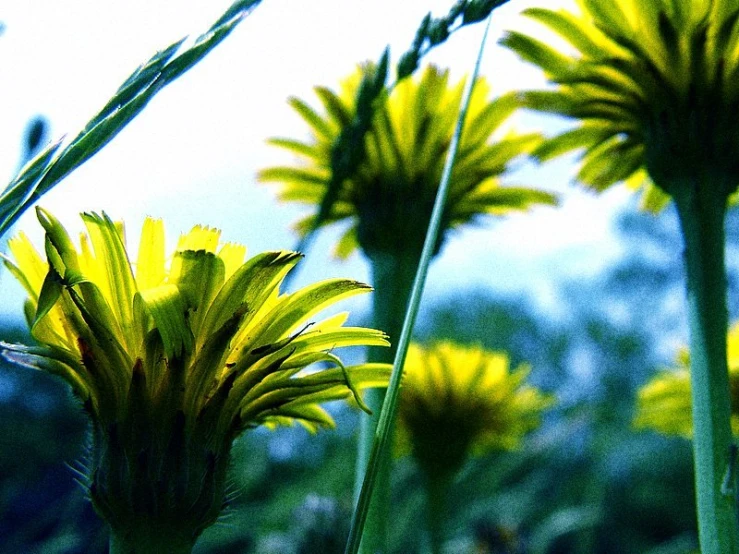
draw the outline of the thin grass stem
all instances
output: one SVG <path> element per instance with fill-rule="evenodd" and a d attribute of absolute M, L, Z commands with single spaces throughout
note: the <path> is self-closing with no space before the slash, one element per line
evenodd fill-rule
<path fill-rule="evenodd" d="M 390 455 L 388 440 L 397 410 L 402 370 L 420 304 L 429 267 L 439 235 L 453 168 L 474 86 L 477 78 L 490 25 L 489 19 L 483 36 L 471 77 L 466 85 L 454 134 L 451 141 L 438 192 L 435 201 L 420 260 L 415 277 L 394 361 L 392 373 L 375 434 L 366 472 L 353 517 L 345 554 L 356 554 L 359 549 L 378 473 L 384 459 Z"/>

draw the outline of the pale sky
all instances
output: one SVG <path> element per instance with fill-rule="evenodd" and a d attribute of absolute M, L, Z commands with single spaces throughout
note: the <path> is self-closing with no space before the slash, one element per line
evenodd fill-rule
<path fill-rule="evenodd" d="M 112 218 L 126 220 L 129 242 L 135 244 L 141 223 L 146 214 L 164 218 L 171 242 L 198 222 L 221 228 L 224 239 L 246 244 L 251 252 L 294 247 L 296 238 L 289 227 L 302 212 L 298 207 L 276 202 L 274 187 L 255 183 L 258 169 L 292 159 L 264 142 L 270 136 L 306 137 L 307 130 L 285 101 L 294 94 L 314 104 L 313 85 L 335 86 L 360 61 L 377 58 L 389 42 L 394 61 L 407 48 L 425 12 L 446 13 L 453 0 L 410 1 L 382 0 L 266 0 L 204 61 L 164 91 L 118 137 L 39 202 L 72 230 L 80 229 L 79 211 L 106 211 Z M 51 122 L 51 138 L 76 133 L 138 64 L 183 35 L 202 33 L 231 2 L 220 0 L 131 0 L 126 3 L 96 0 L 6 0 L 0 3 L 0 20 L 6 25 L 0 43 L 0 185 L 8 182 L 17 168 L 22 133 L 28 120 L 39 113 Z M 558 209 L 544 208 L 454 233 L 430 274 L 426 293 L 434 296 L 457 288 L 480 286 L 535 295 L 543 304 L 556 303 L 552 284 L 564 276 L 594 273 L 621 253 L 611 234 L 613 209 L 628 202 L 629 194 L 620 187 L 599 198 L 570 184 L 574 166 L 564 161 L 538 168 L 528 165 L 505 182 L 532 185 L 561 192 L 564 204 Z M 496 44 L 504 29 L 523 26 L 520 9 L 536 2 L 516 0 L 496 11 L 481 73 L 493 83 L 494 92 L 544 86 L 542 75 Z M 346 263 L 335 262 L 329 253 L 338 232 L 322 232 L 305 260 L 297 284 L 337 276 L 367 280 L 367 269 L 359 254 Z M 482 25 L 461 30 L 428 58 L 459 77 L 471 70 L 482 33 Z M 21 314 L 21 294 L 7 274 L 0 276 L 0 318 Z M 11 232 L 23 229 L 41 244 L 41 231 L 30 210 Z M 552 123 L 530 116 L 519 122 L 528 128 Z"/>

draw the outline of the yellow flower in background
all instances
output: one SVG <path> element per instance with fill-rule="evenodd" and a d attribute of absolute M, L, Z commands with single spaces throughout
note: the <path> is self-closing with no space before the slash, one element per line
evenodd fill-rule
<path fill-rule="evenodd" d="M 519 448 L 524 437 L 540 425 L 542 412 L 552 404 L 552 398 L 526 382 L 531 368 L 522 366 L 510 371 L 508 357 L 505 353 L 488 351 L 478 346 L 464 346 L 448 342 L 441 342 L 428 347 L 411 344 L 406 360 L 398 414 L 398 442 L 401 453 L 411 453 L 424 471 L 431 475 L 441 477 L 453 475 L 469 456 L 480 455 L 493 450 L 511 450 Z"/>
<path fill-rule="evenodd" d="M 397 253 L 400 242 L 413 255 L 419 256 L 458 115 L 464 82 L 450 84 L 448 72 L 429 65 L 418 80 L 404 79 L 389 93 L 379 98 L 370 130 L 365 137 L 365 157 L 355 175 L 343 183 L 326 224 L 350 219 L 351 226 L 338 245 L 337 254 L 345 258 L 359 245 L 369 257 L 377 253 Z M 525 209 L 536 203 L 555 204 L 552 194 L 530 189 L 500 186 L 498 178 L 516 157 L 531 151 L 540 141 L 539 135 L 510 133 L 497 142 L 490 138 L 516 108 L 515 98 L 509 95 L 490 101 L 490 88 L 484 79 L 479 79 L 475 88 L 451 181 L 450 191 L 444 219 L 444 230 L 471 221 L 478 216 Z M 361 69 L 342 82 L 338 93 L 323 87 L 314 88 L 325 110 L 321 114 L 300 99 L 290 98 L 290 104 L 311 127 L 311 138 L 305 142 L 281 138 L 270 139 L 270 143 L 296 153 L 303 161 L 293 166 L 270 167 L 259 172 L 259 180 L 282 183 L 281 199 L 319 207 L 330 182 L 332 146 L 343 129 L 352 122 L 356 94 L 362 75 Z M 315 222 L 315 213 L 299 223 L 298 230 L 305 234 Z"/>
<path fill-rule="evenodd" d="M 690 374 L 690 356 L 687 349 L 682 349 L 677 356 L 675 368 L 661 371 L 639 390 L 637 400 L 634 426 L 638 429 L 650 429 L 666 435 L 674 435 L 692 439 L 693 434 Z M 731 424 L 733 435 L 739 437 L 739 324 L 735 324 L 728 333 L 727 352 L 732 409 Z"/>
<path fill-rule="evenodd" d="M 557 86 L 553 90 L 524 92 L 519 95 L 524 107 L 580 120 L 580 125 L 544 142 L 534 154 L 543 161 L 577 149 L 584 149 L 578 180 L 599 191 L 622 181 L 635 188 L 645 187 L 644 206 L 659 210 L 684 182 L 703 175 L 713 192 L 725 199 L 739 184 L 739 5 L 733 0 L 577 0 L 580 14 L 530 7 L 522 13 L 548 27 L 568 43 L 567 51 L 517 32 L 509 32 L 502 42 L 526 60 L 542 68 L 549 80 Z"/>
<path fill-rule="evenodd" d="M 81 215 L 87 230 L 76 247 L 62 225 L 51 214 L 39 209 L 38 217 L 46 232 L 44 260 L 23 233 L 9 242 L 11 256 L 4 263 L 29 293 L 25 311 L 38 346 L 1 344 L 8 359 L 61 376 L 82 400 L 94 426 L 88 478 L 90 496 L 98 512 L 108 521 L 114 533 L 135 545 L 171 541 L 192 545 L 200 533 L 215 520 L 223 507 L 225 478 L 232 441 L 244 430 L 261 425 L 273 426 L 298 421 L 310 430 L 334 426 L 331 416 L 318 405 L 326 401 L 353 398 L 361 404 L 358 389 L 386 385 L 390 368 L 379 363 L 345 367 L 336 353 L 339 348 L 354 345 L 388 345 L 383 333 L 369 329 L 344 326 L 346 312 L 319 320 L 315 314 L 345 298 L 370 291 L 367 285 L 344 279 L 327 280 L 288 294 L 279 292 L 280 283 L 301 257 L 293 252 L 266 252 L 247 259 L 245 246 L 229 243 L 221 245 L 219 230 L 198 226 L 182 236 L 173 255 L 166 257 L 163 221 L 148 218 L 144 223 L 137 260 L 131 264 L 122 225 L 96 214 Z"/>

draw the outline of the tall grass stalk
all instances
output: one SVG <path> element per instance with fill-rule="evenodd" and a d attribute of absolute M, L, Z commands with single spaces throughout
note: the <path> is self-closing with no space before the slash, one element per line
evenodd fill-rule
<path fill-rule="evenodd" d="M 361 544 L 375 545 L 377 541 L 373 535 L 374 529 L 368 529 L 368 537 L 363 539 L 365 525 L 380 470 L 391 454 L 389 440 L 397 410 L 402 370 L 421 300 L 428 270 L 439 235 L 452 172 L 474 85 L 477 78 L 488 33 L 490 22 L 489 17 L 477 56 L 472 74 L 466 85 L 454 135 L 453 135 L 418 266 L 413 283 L 393 364 L 393 370 L 387 392 L 382 405 L 376 430 L 372 438 L 372 445 L 363 482 L 352 519 L 352 523 L 345 554 L 358 554 Z M 390 505 L 376 507 L 384 518 L 389 517 Z M 377 552 L 369 550 L 373 554 Z"/>
<path fill-rule="evenodd" d="M 138 115 L 155 95 L 198 63 L 214 48 L 259 4 L 262 0 L 236 0 L 207 31 L 188 43 L 187 38 L 178 41 L 158 52 L 134 71 L 119 88 L 114 95 L 71 141 L 67 142 L 61 139 L 47 146 L 26 164 L 0 195 L 0 237 L 4 234 L 22 214 L 42 196 L 111 141 L 125 126 Z"/>

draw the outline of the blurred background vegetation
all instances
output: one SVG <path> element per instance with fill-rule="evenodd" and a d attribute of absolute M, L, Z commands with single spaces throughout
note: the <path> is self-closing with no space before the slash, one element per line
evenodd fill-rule
<path fill-rule="evenodd" d="M 658 369 L 669 365 L 684 333 L 681 311 L 683 299 L 676 219 L 671 209 L 658 217 L 637 212 L 631 206 L 625 209 L 619 224 L 621 241 L 640 247 L 623 249 L 630 254 L 598 277 L 571 281 L 562 286 L 558 310 L 542 312 L 533 298 L 496 296 L 486 290 L 454 291 L 444 297 L 431 299 L 421 316 L 416 335 L 420 341 L 453 336 L 460 342 L 483 341 L 486 347 L 509 351 L 513 363 L 531 362 L 533 383 L 556 394 L 559 403 L 521 452 L 495 454 L 469 462 L 455 482 L 451 507 L 449 553 L 621 553 L 677 554 L 695 551 L 696 539 L 690 444 L 686 441 L 631 429 L 635 391 Z M 311 437 L 301 428 L 248 432 L 235 447 L 231 503 L 222 521 L 206 532 L 195 551 L 199 553 L 342 553 L 351 511 L 357 413 L 336 406 L 337 430 Z M 61 382 L 47 375 L 4 364 L 0 366 L 0 551 L 7 553 L 105 553 L 107 535 L 76 482 L 74 467 L 84 461 L 86 422 L 78 404 Z M 392 525 L 394 552 L 423 552 L 419 521 L 425 515 L 419 472 L 408 459 L 396 460 Z M 30 341 L 24 330 L 10 326 L 0 330 L 2 341 Z M 739 218 L 734 212 L 729 219 L 729 237 L 736 237 Z M 737 288 L 737 267 L 730 267 L 731 291 Z M 730 251 L 739 247 L 739 241 L 730 238 Z"/>

